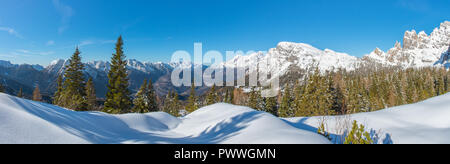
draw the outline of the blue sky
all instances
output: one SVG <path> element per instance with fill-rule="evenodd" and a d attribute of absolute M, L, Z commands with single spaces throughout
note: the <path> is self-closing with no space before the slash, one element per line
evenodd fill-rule
<path fill-rule="evenodd" d="M 303 42 L 322 49 L 326 48 L 356 56 L 361 56 L 370 52 L 376 47 L 386 50 L 394 45 L 395 41 L 401 41 L 405 31 L 410 29 L 423 30 L 429 33 L 442 22 L 450 19 L 450 1 L 446 0 L 189 0 L 34 0 L 1 0 L 0 5 L 0 60 L 9 60 L 18 64 L 23 63 L 47 65 L 53 60 L 70 58 L 76 45 L 80 46 L 84 61 L 101 60 L 109 60 L 113 52 L 114 42 L 119 35 L 123 35 L 125 42 L 125 52 L 128 57 L 142 61 L 169 61 L 172 53 L 178 50 L 185 50 L 192 53 L 194 42 L 202 42 L 204 51 L 217 50 L 224 52 L 228 50 L 260 50 L 265 51 L 282 41 Z"/>

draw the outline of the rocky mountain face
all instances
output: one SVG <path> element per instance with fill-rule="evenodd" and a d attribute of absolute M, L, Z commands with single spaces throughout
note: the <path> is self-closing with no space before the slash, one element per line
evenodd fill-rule
<path fill-rule="evenodd" d="M 398 41 L 388 52 L 384 52 L 378 48 L 368 55 L 364 56 L 363 59 L 377 62 L 387 66 L 399 66 L 403 68 L 434 66 L 441 57 L 442 53 L 446 52 L 450 43 L 450 22 L 446 21 L 447 22 L 441 23 L 440 27 L 435 29 L 429 36 L 423 31 L 418 33 L 414 30 L 405 32 L 403 40 L 403 46 Z"/>
<path fill-rule="evenodd" d="M 450 68 L 450 44 L 449 47 L 447 51 L 448 52 L 443 53 L 441 57 L 437 63 L 436 61 L 436 65 L 441 65 L 447 68 Z"/>

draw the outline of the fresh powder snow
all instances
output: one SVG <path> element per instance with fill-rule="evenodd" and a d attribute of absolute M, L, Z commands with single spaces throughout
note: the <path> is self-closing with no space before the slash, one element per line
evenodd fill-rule
<path fill-rule="evenodd" d="M 162 112 L 142 114 L 134 114 L 112 115 L 100 112 L 76 112 L 48 104 L 23 99 L 0 93 L 0 143 L 120 143 L 135 144 L 140 143 L 163 144 L 183 144 L 187 143 L 200 144 L 317 144 L 335 143 L 340 136 L 343 125 L 349 125 L 354 119 L 366 126 L 366 130 L 370 132 L 377 143 L 449 143 L 450 129 L 450 93 L 415 104 L 396 107 L 369 113 L 362 113 L 345 116 L 334 116 L 303 118 L 278 118 L 270 114 L 258 111 L 245 107 L 221 103 L 202 108 L 184 117 L 177 118 Z M 332 134 L 333 142 L 316 133 L 319 122 L 325 122 L 326 129 Z"/>
<path fill-rule="evenodd" d="M 331 116 L 323 117 L 301 118 L 286 118 L 285 120 L 297 128 L 315 130 L 318 126 L 320 122 L 325 122 L 325 124 L 329 133 L 333 134 L 332 137 L 338 140 L 343 136 L 334 136 L 341 133 L 343 126 L 351 126 L 352 120 L 357 120 L 359 124 L 365 125 L 366 131 L 371 133 L 371 135 L 377 143 L 386 144 L 450 144 L 450 118 L 450 93 L 441 96 L 432 98 L 425 101 L 414 104 L 400 106 L 374 112 L 366 113 L 361 113 L 345 116 Z"/>
<path fill-rule="evenodd" d="M 223 144 L 276 144 L 299 143 L 311 143 L 326 144 L 331 143 L 325 138 L 313 132 L 295 128 L 284 121 L 272 115 L 250 109 L 250 108 L 225 104 L 217 104 L 200 109 L 186 117 L 178 118 L 162 112 L 142 114 L 111 115 L 99 112 L 76 112 L 48 104 L 23 99 L 0 93 L 0 143 L 126 143 L 130 144 L 141 143 L 178 144 L 192 143 L 197 144 L 212 144 L 216 143 Z"/>

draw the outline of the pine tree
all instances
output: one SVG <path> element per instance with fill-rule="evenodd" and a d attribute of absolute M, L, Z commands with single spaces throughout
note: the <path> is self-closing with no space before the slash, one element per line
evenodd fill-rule
<path fill-rule="evenodd" d="M 164 100 L 163 107 L 163 111 L 167 113 L 170 113 L 172 102 L 173 97 L 171 96 L 173 96 L 172 91 L 169 91 L 166 96 Z"/>
<path fill-rule="evenodd" d="M 39 86 L 36 86 L 33 92 L 33 95 L 32 100 L 35 101 L 42 101 L 42 96 L 40 92 Z"/>
<path fill-rule="evenodd" d="M 230 96 L 228 102 L 228 103 L 233 104 L 235 104 L 234 95 L 235 88 L 234 87 L 231 91 L 230 89 Z"/>
<path fill-rule="evenodd" d="M 209 92 L 209 93 L 206 98 L 206 105 L 211 105 L 217 103 L 218 100 L 217 99 L 218 97 L 216 91 L 216 87 L 217 86 L 213 85 Z"/>
<path fill-rule="evenodd" d="M 191 113 L 198 109 L 197 99 L 195 94 L 196 90 L 195 92 L 195 86 L 193 82 L 191 85 L 191 90 L 190 95 L 188 99 L 188 104 L 186 106 L 186 111 L 189 113 Z"/>
<path fill-rule="evenodd" d="M 157 95 L 155 89 L 153 87 L 153 83 L 151 78 L 148 83 L 147 89 L 148 93 L 147 91 L 148 96 L 147 94 L 148 104 L 148 111 L 150 112 L 154 112 L 159 111 L 158 106 L 157 99 Z"/>
<path fill-rule="evenodd" d="M 223 98 L 222 102 L 226 103 L 230 103 L 231 102 L 230 99 L 230 95 L 231 97 L 230 93 L 228 89 L 226 89 L 224 98 Z"/>
<path fill-rule="evenodd" d="M 142 84 L 138 92 L 136 93 L 136 97 L 135 97 L 133 102 L 134 106 L 133 108 L 133 112 L 138 113 L 148 113 L 149 111 L 149 103 L 148 99 L 147 80 L 145 79 Z"/>
<path fill-rule="evenodd" d="M 440 69 L 436 71 L 435 84 L 436 92 L 436 96 L 438 96 L 446 93 L 445 83 L 445 79 L 444 74 L 445 76 L 445 71 L 444 69 Z"/>
<path fill-rule="evenodd" d="M 64 89 L 61 95 L 61 99 L 57 101 L 64 107 L 74 110 L 79 111 L 86 110 L 85 87 L 84 77 L 83 72 L 84 66 L 81 61 L 80 52 L 77 46 L 75 52 L 69 61 L 69 65 L 66 68 L 65 74 Z"/>
<path fill-rule="evenodd" d="M 179 112 L 180 107 L 179 102 L 178 95 L 177 93 L 173 91 L 169 91 L 169 93 L 167 95 L 165 100 L 164 101 L 164 106 L 163 111 L 176 117 L 178 117 L 180 115 Z"/>
<path fill-rule="evenodd" d="M 450 71 L 446 70 L 446 74 L 443 76 L 445 76 L 444 79 L 444 85 L 445 83 L 444 87 L 446 92 L 450 92 Z M 449 52 L 450 54 L 450 51 Z"/>
<path fill-rule="evenodd" d="M 57 90 L 54 95 L 53 98 L 53 103 L 54 105 L 58 105 L 61 106 L 61 101 L 60 103 L 61 97 L 61 96 L 64 90 L 63 86 L 63 82 L 62 77 L 60 74 L 57 79 Z"/>
<path fill-rule="evenodd" d="M 414 73 L 411 69 L 407 71 L 407 78 L 406 95 L 406 103 L 409 104 L 416 102 L 419 100 L 417 89 L 417 86 L 414 80 L 413 73 Z"/>
<path fill-rule="evenodd" d="M 234 94 L 234 90 L 236 89 L 232 88 L 232 89 L 229 88 L 224 90 L 227 90 L 225 91 L 225 95 L 223 99 L 223 102 L 230 104 L 233 104 Z"/>
<path fill-rule="evenodd" d="M 17 97 L 22 98 L 24 97 L 23 90 L 21 87 L 17 95 Z"/>
<path fill-rule="evenodd" d="M 247 106 L 253 109 L 257 110 L 261 110 L 259 102 L 258 90 L 257 92 L 255 88 L 256 87 L 252 87 L 250 94 L 249 92 L 249 97 L 248 104 Z"/>
<path fill-rule="evenodd" d="M 278 116 L 283 117 L 293 117 L 295 113 L 294 114 L 293 108 L 291 104 L 292 100 L 292 97 L 290 93 L 290 89 L 287 85 L 284 90 L 284 94 L 283 94 L 279 110 L 278 111 Z M 299 86 L 297 86 L 296 89 L 297 91 L 297 87 L 301 87 Z"/>
<path fill-rule="evenodd" d="M 180 104 L 179 100 L 179 96 L 178 93 L 174 92 L 172 93 L 175 94 L 171 97 L 173 97 L 172 102 L 171 108 L 171 112 L 170 112 L 173 116 L 178 117 L 180 116 L 179 111 L 181 107 Z"/>
<path fill-rule="evenodd" d="M 332 111 L 334 111 L 334 113 L 341 114 L 345 114 L 347 110 L 346 109 L 345 99 L 344 97 L 343 90 L 340 85 L 336 85 L 338 86 L 332 92 L 332 97 L 333 101 L 332 106 Z"/>
<path fill-rule="evenodd" d="M 298 101 L 300 101 L 296 107 L 297 107 L 296 116 L 300 117 L 301 116 L 309 116 L 318 115 L 319 107 L 321 105 L 320 101 L 320 95 L 322 91 L 320 90 L 321 86 L 321 80 L 320 73 L 318 69 L 316 69 L 314 73 L 309 75 L 309 78 L 307 83 L 305 86 L 304 90 L 304 94 L 299 97 L 302 98 Z"/>
<path fill-rule="evenodd" d="M 264 110 L 265 112 L 273 114 L 274 116 L 278 116 L 278 106 L 276 97 L 267 97 L 263 100 L 265 100 L 265 110 Z"/>
<path fill-rule="evenodd" d="M 127 69 L 126 67 L 127 63 L 125 60 L 125 56 L 123 52 L 123 41 L 121 36 L 117 40 L 115 51 L 116 51 L 111 60 L 110 70 L 108 73 L 108 90 L 106 96 L 105 106 L 104 108 L 105 112 L 117 114 L 118 113 L 127 113 L 131 111 L 132 103 L 130 95 L 130 91 L 128 89 L 129 85 L 128 78 Z"/>
<path fill-rule="evenodd" d="M 89 78 L 87 83 L 86 84 L 85 92 L 86 94 L 87 110 L 92 111 L 97 109 L 97 100 L 95 88 L 92 78 Z"/>
<path fill-rule="evenodd" d="M 318 95 L 319 101 L 318 111 L 315 112 L 317 116 L 318 115 L 329 115 L 334 114 L 332 109 L 334 102 L 333 91 L 335 90 L 334 86 L 334 82 L 330 73 L 326 73 L 329 75 L 327 76 L 323 76 L 320 78 L 319 87 L 320 85 L 319 92 L 320 94 Z"/>

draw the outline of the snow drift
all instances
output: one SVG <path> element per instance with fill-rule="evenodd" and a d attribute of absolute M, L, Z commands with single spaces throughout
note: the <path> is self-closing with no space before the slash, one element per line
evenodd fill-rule
<path fill-rule="evenodd" d="M 244 107 L 225 104 L 217 104 L 202 108 L 184 117 L 178 118 L 162 112 L 139 114 L 111 115 L 99 112 L 76 112 L 48 104 L 27 100 L 0 93 L 0 143 L 131 143 L 184 144 L 188 143 L 199 144 L 281 144 L 290 143 L 327 144 L 332 142 L 320 135 L 316 134 L 318 125 L 321 120 L 325 120 L 328 130 L 335 139 L 340 137 L 339 130 L 345 120 L 350 124 L 353 119 L 365 125 L 377 143 L 450 143 L 450 93 L 415 104 L 401 106 L 370 113 L 363 113 L 346 116 L 332 117 L 291 118 L 281 119 L 269 114 Z"/>
<path fill-rule="evenodd" d="M 372 136 L 377 143 L 390 144 L 450 144 L 450 93 L 414 104 L 400 106 L 369 113 L 360 113 L 347 116 L 329 117 L 295 118 L 284 119 L 297 128 L 315 130 L 321 120 L 325 120 L 326 125 L 328 125 L 328 131 L 333 134 L 331 136 L 338 139 L 342 136 L 337 136 L 343 124 L 351 124 L 352 120 L 356 120 L 361 124 L 366 125 L 366 131 L 370 132 Z"/>
<path fill-rule="evenodd" d="M 269 114 L 253 110 L 249 108 L 225 104 L 218 104 L 203 108 L 183 118 L 176 118 L 168 114 L 160 112 L 144 114 L 111 115 L 99 112 L 76 112 L 48 104 L 27 100 L 0 93 L 0 143 L 176 143 L 187 143 L 200 144 L 220 143 L 253 144 L 314 143 L 330 143 L 328 140 L 315 133 L 295 128 L 284 121 Z"/>

